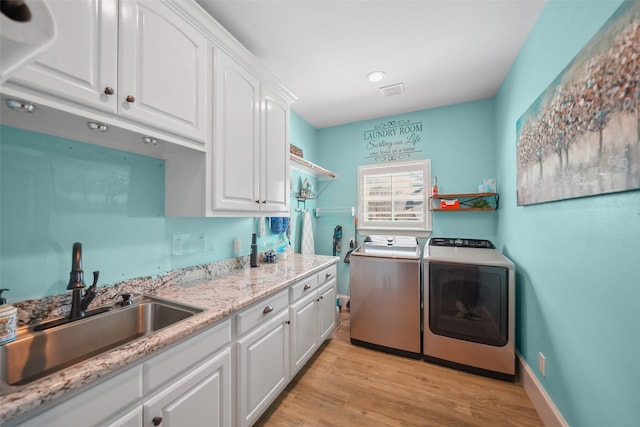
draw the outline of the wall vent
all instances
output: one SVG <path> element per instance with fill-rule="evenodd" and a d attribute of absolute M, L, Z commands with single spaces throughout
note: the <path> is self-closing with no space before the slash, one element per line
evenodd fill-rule
<path fill-rule="evenodd" d="M 379 88 L 382 93 L 384 97 L 388 97 L 398 95 L 400 95 L 404 93 L 404 85 L 401 81 L 400 83 L 395 84 L 382 87 Z"/>

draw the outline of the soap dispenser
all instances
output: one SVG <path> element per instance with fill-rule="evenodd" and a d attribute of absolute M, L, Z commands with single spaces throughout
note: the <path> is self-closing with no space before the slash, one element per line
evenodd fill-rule
<path fill-rule="evenodd" d="M 6 299 L 1 295 L 5 291 L 9 291 L 9 289 L 0 289 L 0 345 L 11 341 L 15 340 L 17 331 L 17 308 L 6 304 Z"/>

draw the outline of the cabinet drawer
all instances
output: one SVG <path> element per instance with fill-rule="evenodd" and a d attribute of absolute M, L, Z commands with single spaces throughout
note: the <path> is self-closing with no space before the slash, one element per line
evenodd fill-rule
<path fill-rule="evenodd" d="M 205 331 L 154 357 L 144 363 L 144 391 L 146 393 L 165 383 L 184 371 L 189 370 L 200 361 L 213 354 L 231 341 L 231 320 L 227 320 Z"/>
<path fill-rule="evenodd" d="M 83 426 L 90 427 L 104 426 L 107 419 L 120 415 L 120 412 L 142 397 L 141 387 L 142 379 L 142 371 L 139 365 L 94 386 L 90 386 L 80 394 L 70 399 L 56 405 L 42 414 L 28 420 L 19 426 L 26 427 L 56 426 L 67 427 L 77 422 L 81 422 Z"/>
<path fill-rule="evenodd" d="M 322 270 L 318 273 L 317 272 L 318 284 L 320 285 L 324 284 L 337 277 L 337 268 L 336 264 L 333 264 L 333 265 Z"/>
<path fill-rule="evenodd" d="M 287 307 L 289 303 L 288 290 L 284 290 L 260 302 L 255 304 L 246 310 L 237 315 L 237 335 L 240 336 L 247 332 L 260 323 L 271 318 L 277 314 L 283 309 Z"/>
<path fill-rule="evenodd" d="M 311 294 L 315 294 L 315 289 L 316 291 L 318 281 L 317 279 L 317 275 L 313 275 L 306 278 L 295 284 L 291 288 L 291 301 L 294 302 L 301 297 Z"/>

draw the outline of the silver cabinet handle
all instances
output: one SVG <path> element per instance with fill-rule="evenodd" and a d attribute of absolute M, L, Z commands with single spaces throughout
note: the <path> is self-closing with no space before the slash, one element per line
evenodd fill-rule
<path fill-rule="evenodd" d="M 303 286 L 303 290 L 305 290 L 305 291 L 310 289 L 312 287 L 308 284 L 305 284 L 304 288 Z"/>
<path fill-rule="evenodd" d="M 263 314 L 267 314 L 273 311 L 273 307 L 271 306 L 266 306 L 263 310 Z"/>

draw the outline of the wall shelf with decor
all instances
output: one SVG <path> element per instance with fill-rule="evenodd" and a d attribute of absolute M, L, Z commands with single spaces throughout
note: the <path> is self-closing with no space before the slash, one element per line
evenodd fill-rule
<path fill-rule="evenodd" d="M 430 197 L 429 206 L 432 211 L 493 211 L 498 209 L 499 205 L 499 194 L 491 192 L 484 193 L 470 193 L 448 194 L 439 194 Z M 438 207 L 433 207 L 433 200 L 439 200 Z"/>
<path fill-rule="evenodd" d="M 303 158 L 291 153 L 290 158 L 292 162 L 291 167 L 301 170 L 301 171 L 316 177 L 320 179 L 336 180 L 336 174 Z"/>

